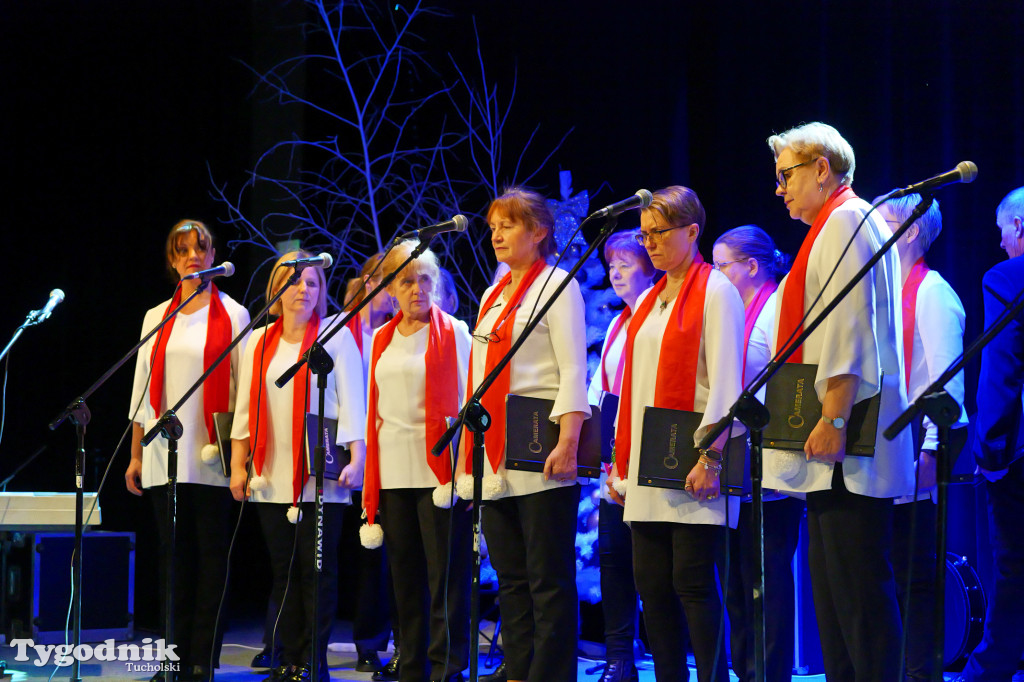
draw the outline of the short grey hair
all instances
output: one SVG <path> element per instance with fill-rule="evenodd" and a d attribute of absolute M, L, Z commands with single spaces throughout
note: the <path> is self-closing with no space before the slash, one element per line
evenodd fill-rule
<path fill-rule="evenodd" d="M 997 220 L 1007 217 L 1019 216 L 1024 220 L 1024 187 L 1020 187 L 1008 193 L 1001 201 L 997 209 Z"/>
<path fill-rule="evenodd" d="M 810 122 L 790 129 L 780 134 L 770 136 L 767 140 L 776 161 L 785 148 L 790 148 L 802 160 L 811 160 L 817 157 L 824 157 L 828 160 L 832 172 L 839 176 L 841 184 L 851 185 L 854 179 L 855 159 L 852 147 L 832 126 L 819 122 Z"/>
<path fill-rule="evenodd" d="M 918 226 L 921 243 L 926 253 L 942 231 L 942 219 L 938 200 L 934 200 L 928 210 L 914 223 Z M 922 199 L 920 195 L 915 193 L 889 200 L 883 204 L 895 219 L 903 223 L 909 218 Z M 883 197 L 877 197 L 872 203 L 877 203 Z"/>

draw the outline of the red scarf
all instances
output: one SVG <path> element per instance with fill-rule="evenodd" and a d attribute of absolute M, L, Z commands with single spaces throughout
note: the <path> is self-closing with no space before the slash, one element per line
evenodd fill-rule
<path fill-rule="evenodd" d="M 743 350 L 743 370 L 742 381 L 744 386 L 746 386 L 746 371 L 747 351 L 749 346 L 751 334 L 762 311 L 765 305 L 771 296 L 778 288 L 778 284 L 773 280 L 770 279 L 761 286 L 749 305 L 745 307 L 744 343 Z"/>
<path fill-rule="evenodd" d="M 802 322 L 804 315 L 806 276 L 810 252 L 816 239 L 833 211 L 848 200 L 857 198 L 850 186 L 840 185 L 827 200 L 815 219 L 798 252 L 786 281 L 785 289 L 779 310 L 779 319 L 776 343 L 777 352 L 783 350 L 783 345 L 803 332 Z M 802 363 L 802 345 L 790 356 L 787 362 Z"/>
<path fill-rule="evenodd" d="M 353 337 L 361 357 L 362 356 L 363 346 L 363 329 L 361 319 L 361 312 L 351 317 L 351 318 L 346 325 Z"/>
<path fill-rule="evenodd" d="M 204 372 L 232 341 L 232 327 L 231 320 L 221 300 L 216 284 L 210 283 L 211 293 L 203 358 Z M 229 398 L 231 374 L 230 362 L 226 361 L 217 366 L 203 384 L 203 413 L 210 443 L 217 443 L 212 413 L 229 411 Z M 165 363 L 166 347 L 177 316 L 174 316 L 157 335 L 157 341 L 152 350 L 150 360 L 152 374 L 150 386 L 150 403 L 156 416 L 160 416 L 164 391 L 166 368 Z M 181 303 L 182 293 L 179 286 L 164 313 L 164 317 Z"/>
<path fill-rule="evenodd" d="M 616 370 L 614 384 L 610 387 L 607 377 L 607 369 L 606 365 L 607 355 L 617 336 L 620 331 L 627 323 L 632 313 L 631 308 L 627 305 L 617 318 L 613 327 L 606 340 L 604 352 L 601 357 L 600 368 L 603 391 L 613 393 L 618 396 L 621 391 L 622 376 L 623 368 L 623 360 L 621 355 Z"/>
<path fill-rule="evenodd" d="M 434 457 L 430 450 L 447 430 L 446 417 L 454 418 L 459 413 L 458 379 L 458 358 L 456 338 L 451 317 L 443 313 L 435 303 L 430 310 L 428 345 L 424 356 L 426 372 L 425 393 L 425 457 L 439 484 L 446 485 L 452 481 L 451 459 L 445 455 Z M 392 320 L 383 326 L 374 338 L 370 368 L 365 474 L 362 501 L 367 514 L 367 523 L 373 526 L 379 503 L 380 479 L 378 410 L 379 390 L 375 380 L 375 370 L 379 358 L 392 341 L 396 329 L 404 314 L 400 311 Z"/>
<path fill-rule="evenodd" d="M 713 269 L 698 253 L 689 268 L 671 311 L 671 317 L 663 335 L 656 377 L 654 406 L 689 411 L 693 411 L 696 388 L 697 368 L 703 328 L 704 308 L 708 277 Z M 635 338 L 667 284 L 668 276 L 660 280 L 638 308 L 629 324 L 624 351 L 624 369 L 619 406 L 618 426 L 616 433 L 615 464 L 619 478 L 625 480 L 628 473 L 631 444 L 631 407 L 633 383 L 633 353 Z"/>
<path fill-rule="evenodd" d="M 491 426 L 485 433 L 485 448 L 492 470 L 496 473 L 505 453 L 506 409 L 506 396 L 510 393 L 511 361 L 504 368 L 482 399 L 481 404 L 491 416 Z M 512 334 L 517 309 L 532 284 L 547 265 L 543 259 L 537 259 L 529 269 L 504 307 L 492 327 L 491 332 L 496 334 L 499 340 L 487 343 L 484 377 L 490 373 L 512 345 Z M 477 333 L 482 319 L 493 306 L 511 280 L 511 272 L 507 272 L 499 281 L 481 307 L 477 322 Z M 467 401 L 475 389 L 473 381 L 473 349 L 470 356 L 467 386 Z M 471 447 L 466 437 L 463 442 L 468 474 L 472 472 Z"/>
<path fill-rule="evenodd" d="M 914 265 L 903 287 L 902 294 L 903 340 L 905 359 L 905 379 L 909 397 L 910 380 L 912 365 L 914 342 L 914 333 L 916 317 L 916 306 L 919 287 L 930 270 L 921 257 Z"/>
<path fill-rule="evenodd" d="M 254 355 L 249 410 L 250 433 L 259 424 L 255 441 L 252 445 L 254 476 L 262 475 L 267 449 L 267 436 L 269 429 L 267 404 L 268 400 L 266 376 L 270 362 L 274 357 L 283 332 L 283 315 L 266 332 L 265 346 L 262 339 L 258 340 Z M 297 502 L 309 475 L 303 455 L 305 436 L 305 417 L 309 394 L 309 371 L 307 366 L 293 377 L 292 425 L 293 502 Z M 320 320 L 318 314 L 314 312 L 306 327 L 297 360 L 305 353 L 317 338 Z"/>

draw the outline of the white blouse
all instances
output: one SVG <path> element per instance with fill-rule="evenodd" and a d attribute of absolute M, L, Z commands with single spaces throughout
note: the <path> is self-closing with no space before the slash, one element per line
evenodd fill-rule
<path fill-rule="evenodd" d="M 587 397 L 587 359 L 584 302 L 577 282 L 573 279 L 510 362 L 510 393 L 522 396 L 554 400 L 550 420 L 555 423 L 565 413 L 582 412 L 587 419 L 591 413 Z M 515 343 L 526 325 L 536 304 L 537 309 L 543 306 L 558 285 L 568 275 L 565 271 L 546 266 L 527 291 L 516 312 L 511 341 Z M 567 481 L 544 480 L 543 473 L 505 469 L 503 460 L 497 473 L 506 477 L 509 496 L 525 495 L 574 483 Z M 473 388 L 484 380 L 488 341 L 473 337 Z M 482 336 L 491 331 L 506 302 L 499 296 L 493 307 L 485 312 L 474 334 Z M 487 300 L 493 290 L 493 285 L 483 295 L 482 302 Z M 491 471 L 489 462 L 485 462 L 486 474 Z M 470 438 L 472 434 L 464 433 L 462 438 Z"/>
<path fill-rule="evenodd" d="M 430 328 L 428 324 L 409 336 L 404 336 L 396 329 L 391 341 L 381 354 L 375 369 L 375 379 L 379 392 L 377 423 L 367 428 L 378 428 L 379 457 L 381 489 L 414 488 L 434 488 L 438 482 L 428 462 L 425 429 L 426 354 Z M 459 400 L 460 407 L 465 395 L 471 339 L 467 325 L 459 320 L 452 318 L 456 338 Z"/>
<path fill-rule="evenodd" d="M 663 312 L 655 307 L 644 321 L 635 338 L 632 357 L 631 440 L 624 520 L 631 521 L 726 525 L 736 528 L 739 512 L 739 497 L 720 495 L 713 501 L 700 502 L 693 499 L 685 492 L 638 485 L 644 407 L 654 404 L 657 373 L 663 338 L 674 302 Z M 744 316 L 742 300 L 732 283 L 718 271 L 712 271 L 708 279 L 698 360 L 694 411 L 704 413 L 700 427 L 692 436 L 695 446 L 711 427 L 725 416 L 740 394 Z M 734 424 L 732 436 L 742 435 L 744 428 L 738 421 Z M 638 308 L 653 289 L 649 289 L 637 301 Z"/>
<path fill-rule="evenodd" d="M 886 440 L 881 434 L 908 406 L 903 369 L 901 271 L 896 251 L 889 251 L 803 344 L 803 362 L 818 365 L 815 387 L 819 400 L 824 397 L 829 378 L 840 375 L 855 375 L 861 378 L 855 402 L 860 402 L 882 392 L 874 457 L 846 456 L 843 463 L 844 482 L 850 492 L 876 498 L 888 498 L 913 493 L 913 462 L 911 433 L 907 428 L 893 441 Z M 840 258 L 858 224 L 871 206 L 861 199 L 851 199 L 833 211 L 811 249 L 807 269 L 804 304 L 806 310 L 822 290 L 834 268 L 835 272 L 813 310 L 812 317 L 827 305 L 892 234 L 885 222 L 875 212 L 870 215 L 844 257 Z M 776 475 L 780 451 L 765 448 L 764 486 L 788 492 L 805 493 L 830 488 L 834 465 L 816 461 L 808 462 L 800 450 L 798 472 L 793 478 L 783 479 Z M 788 275 L 777 290 L 777 308 L 781 308 Z M 778 315 L 771 338 L 772 350 L 776 351 Z"/>
<path fill-rule="evenodd" d="M 604 361 L 599 363 L 598 370 L 592 378 L 588 391 L 588 400 L 591 405 L 600 405 L 603 392 L 604 378 L 607 378 L 607 385 L 613 390 L 618 366 L 621 360 L 625 345 L 628 325 L 631 318 L 628 318 L 609 345 L 610 336 L 620 314 L 616 314 L 612 319 L 607 329 L 601 355 Z"/>
<path fill-rule="evenodd" d="M 915 400 L 962 354 L 965 326 L 965 312 L 958 295 L 937 271 L 931 269 L 922 281 L 917 293 L 912 362 L 910 373 L 909 401 Z M 954 400 L 963 407 L 965 397 L 964 374 L 962 370 L 946 384 L 946 390 Z M 936 450 L 938 443 L 938 429 L 926 416 L 924 422 L 926 432 L 921 449 Z M 960 417 L 954 428 L 966 426 L 968 422 L 966 412 L 962 407 Z"/>
<path fill-rule="evenodd" d="M 209 306 L 190 314 L 178 313 L 166 344 L 165 361 L 164 396 L 160 414 L 154 414 L 149 398 L 150 360 L 158 332 L 138 351 L 129 417 L 146 430 L 149 423 L 175 404 L 205 371 L 204 358 L 209 310 Z M 229 479 L 223 475 L 219 459 L 211 464 L 204 463 L 200 456 L 201 448 L 210 442 L 203 412 L 203 390 L 199 387 L 176 413 L 184 429 L 183 436 L 178 442 L 178 459 L 177 482 L 228 487 Z M 167 484 L 167 440 L 159 436 L 143 449 L 142 472 L 143 489 Z M 220 299 L 231 321 L 232 339 L 248 324 L 250 319 L 248 311 L 225 293 L 220 291 Z M 232 351 L 226 362 L 230 362 L 229 407 L 234 404 L 241 357 L 245 342 L 244 338 Z M 168 300 L 146 312 L 140 338 L 144 336 L 160 322 L 170 301 Z M 141 398 L 142 404 L 137 413 L 135 409 Z"/>
<path fill-rule="evenodd" d="M 259 429 L 267 428 L 267 446 L 262 474 L 269 484 L 264 490 L 252 490 L 251 500 L 256 502 L 293 504 L 293 465 L 292 428 L 294 379 L 282 388 L 276 386 L 275 379 L 297 361 L 300 355 L 301 343 L 288 343 L 281 339 L 266 371 L 267 380 L 262 399 L 267 401 L 268 425 L 260 424 Z M 325 394 L 325 417 L 338 420 L 336 444 L 348 447 L 354 442 L 364 440 L 366 417 L 360 355 L 350 332 L 343 328 L 324 345 L 334 363 Z M 253 363 L 256 349 L 261 346 L 266 327 L 252 334 L 243 357 L 234 419 L 232 427 L 232 438 L 236 440 L 251 438 L 249 418 L 250 389 L 253 378 Z M 324 502 L 351 503 L 351 490 L 339 486 L 337 481 L 324 479 Z M 309 396 L 306 412 L 317 413 L 319 394 L 315 375 L 309 374 Z M 302 491 L 301 502 L 314 502 L 315 480 L 311 476 Z"/>

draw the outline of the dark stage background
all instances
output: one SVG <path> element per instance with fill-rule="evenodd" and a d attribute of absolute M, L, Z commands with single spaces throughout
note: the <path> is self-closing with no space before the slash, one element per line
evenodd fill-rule
<path fill-rule="evenodd" d="M 714 236 L 741 223 L 758 223 L 793 254 L 806 229 L 788 218 L 774 191 L 768 135 L 804 121 L 825 120 L 841 130 L 857 152 L 856 190 L 866 199 L 973 159 L 980 169 L 977 182 L 940 193 L 946 228 L 928 259 L 956 288 L 968 311 L 968 339 L 981 329 L 980 276 L 1002 257 L 993 212 L 1003 194 L 1024 183 L 1024 2 L 736 2 L 460 2 L 440 3 L 454 16 L 429 22 L 428 58 L 446 61 L 446 51 L 470 61 L 474 48 L 471 19 L 474 12 L 491 78 L 509 82 L 516 67 L 519 78 L 510 140 L 524 140 L 538 122 L 541 148 L 574 129 L 539 180 L 555 195 L 558 169 L 572 170 L 576 191 L 588 188 L 600 204 L 630 195 L 638 188 L 683 183 L 696 189 L 708 209 L 707 258 Z M 5 341 L 29 310 L 42 306 L 51 288 L 62 287 L 68 297 L 47 324 L 28 330 L 11 354 L 5 431 L 0 446 L 0 477 L 43 444 L 49 449 L 11 483 L 10 490 L 72 490 L 74 429 L 47 432 L 47 422 L 137 340 L 143 313 L 172 292 L 163 267 L 162 244 L 168 228 L 183 216 L 207 220 L 223 239 L 235 234 L 219 222 L 227 212 L 210 197 L 211 178 L 237 186 L 267 143 L 304 130 L 302 113 L 250 95 L 255 81 L 242 62 L 264 67 L 302 48 L 302 37 L 292 27 L 304 12 L 294 4 L 264 0 L 89 0 L 0 0 L 0 147 L 4 168 L 4 235 L 12 248 L 2 276 L 9 294 L 0 304 L 0 331 Z M 140 624 L 156 624 L 155 533 L 149 506 L 124 489 L 127 447 L 118 453 L 102 496 L 105 529 L 139 532 L 137 610 Z M 128 415 L 131 364 L 91 399 L 87 488 L 94 491 Z M 235 555 L 235 610 L 259 613 L 259 587 L 268 581 L 254 516 L 243 524 L 242 548 Z M 951 515 L 951 550 L 968 555 L 984 574 L 988 559 L 974 541 L 987 533 L 976 521 L 973 489 L 958 489 Z M 217 260 L 231 256 L 243 275 L 252 271 L 251 253 L 229 254 L 222 244 Z M 222 288 L 242 300 L 247 277 L 236 276 Z M 977 364 L 968 370 L 968 410 L 973 411 Z"/>

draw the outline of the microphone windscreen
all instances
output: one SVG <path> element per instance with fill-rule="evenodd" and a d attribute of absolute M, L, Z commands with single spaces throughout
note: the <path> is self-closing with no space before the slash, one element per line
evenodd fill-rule
<path fill-rule="evenodd" d="M 65 294 L 62 289 L 56 288 L 50 292 L 50 297 L 55 298 L 57 303 L 63 302 L 65 298 Z"/>
<path fill-rule="evenodd" d="M 235 272 L 235 266 L 230 262 L 224 261 L 221 266 L 223 269 L 223 276 L 228 277 L 232 276 Z"/>
<path fill-rule="evenodd" d="M 330 254 L 326 252 L 322 252 L 319 256 L 323 261 L 322 269 L 328 269 L 333 266 L 334 259 Z"/>
<path fill-rule="evenodd" d="M 645 189 L 641 189 L 634 194 L 641 198 L 642 203 L 641 208 L 645 209 L 649 207 L 653 200 L 653 195 L 649 190 Z"/>
<path fill-rule="evenodd" d="M 957 166 L 957 168 L 960 172 L 961 178 L 961 182 L 966 183 L 970 183 L 976 178 L 978 170 L 977 165 L 970 161 L 962 161 Z"/>
<path fill-rule="evenodd" d="M 468 219 L 462 214 L 457 214 L 451 219 L 454 224 L 453 232 L 465 232 L 468 226 Z"/>

